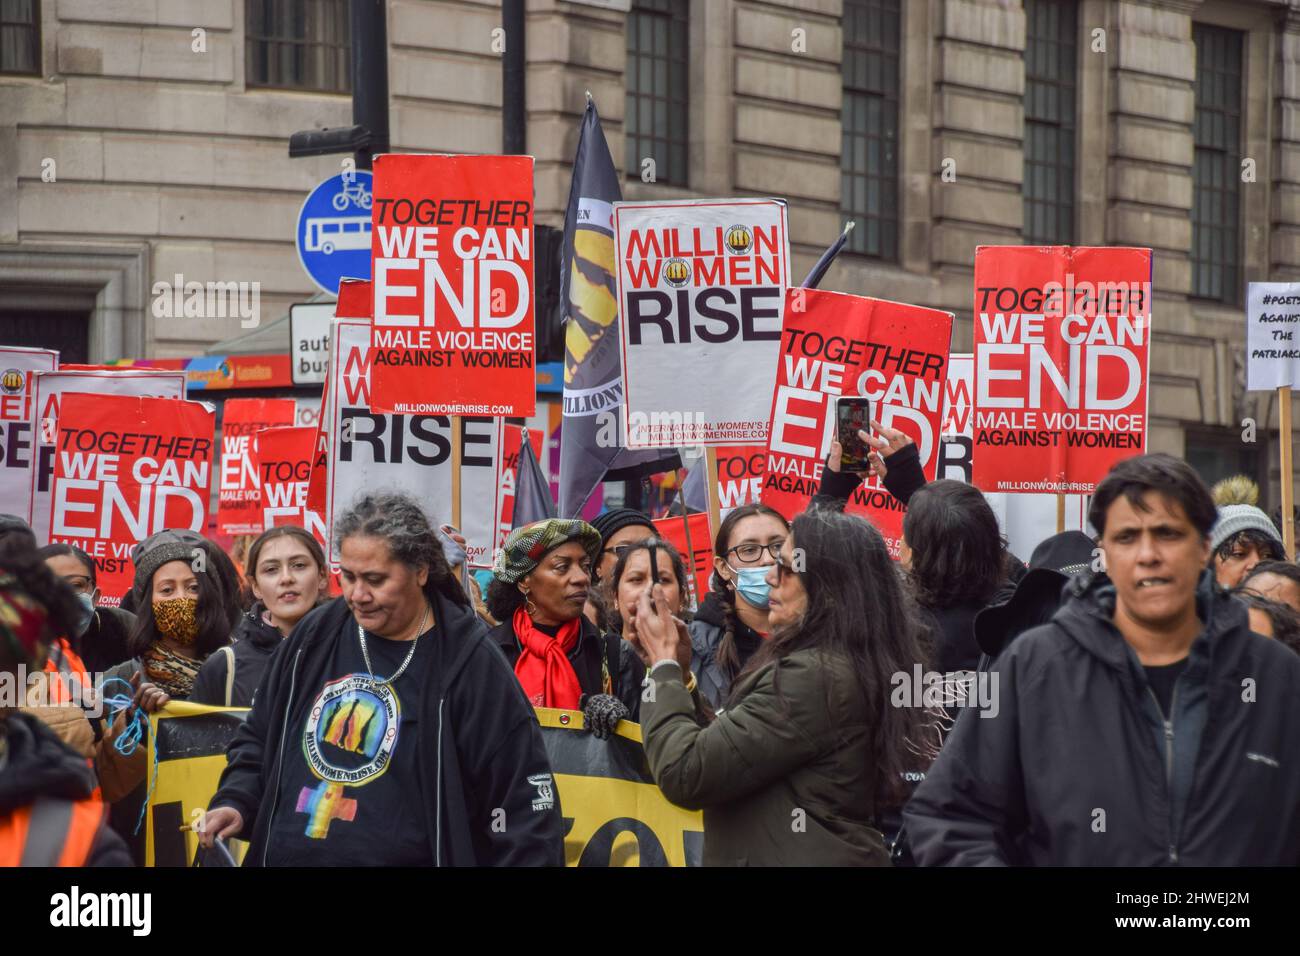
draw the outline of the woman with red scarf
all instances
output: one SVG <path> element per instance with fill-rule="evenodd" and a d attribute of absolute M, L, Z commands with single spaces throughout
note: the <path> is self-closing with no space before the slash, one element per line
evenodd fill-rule
<path fill-rule="evenodd" d="M 600 547 L 600 533 L 582 520 L 548 519 L 513 530 L 497 558 L 486 598 L 489 613 L 501 623 L 489 633 L 514 669 L 527 698 L 536 707 L 583 710 L 585 726 L 603 739 L 622 720 L 630 717 L 639 698 L 641 665 L 632 649 L 616 635 L 604 635 L 582 614 L 591 584 L 591 571 Z"/>

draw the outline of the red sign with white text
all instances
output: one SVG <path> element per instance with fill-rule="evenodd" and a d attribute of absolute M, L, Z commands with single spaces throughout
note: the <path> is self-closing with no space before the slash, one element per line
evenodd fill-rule
<path fill-rule="evenodd" d="M 1146 452 L 1152 250 L 1140 248 L 1008 247 L 983 246 L 976 249 L 974 320 L 975 391 L 971 481 L 982 490 L 997 492 L 1090 494 L 1116 461 Z"/>
<path fill-rule="evenodd" d="M 234 535 L 260 534 L 263 529 L 261 494 L 257 465 L 253 451 L 253 441 L 259 431 L 270 427 L 292 425 L 297 415 L 293 399 L 228 399 L 223 407 L 217 524 L 219 533 Z"/>
<path fill-rule="evenodd" d="M 864 396 L 872 401 L 872 415 L 881 425 L 908 433 L 917 444 L 926 478 L 933 480 L 938 462 L 946 376 L 953 318 L 951 313 L 883 300 L 795 287 L 788 292 L 772 408 L 766 474 L 763 480 L 762 501 L 790 518 L 803 510 L 817 490 L 835 422 L 835 399 L 840 396 Z M 885 490 L 876 476 L 870 476 L 852 495 L 846 510 L 868 517 L 882 533 L 894 558 L 899 554 L 904 506 Z"/>
<path fill-rule="evenodd" d="M 723 446 L 716 449 L 720 511 L 723 517 L 731 510 L 742 505 L 760 502 L 763 477 L 766 471 L 766 448 L 762 445 L 747 446 Z"/>
<path fill-rule="evenodd" d="M 373 299 L 371 409 L 380 413 L 523 416 L 535 414 L 535 394 L 533 202 L 533 158 L 526 156 L 472 156 L 388 154 L 375 158 L 372 254 Z"/>
<path fill-rule="evenodd" d="M 309 530 L 327 552 L 325 523 L 320 513 L 309 508 L 307 501 L 308 486 L 316 442 L 316 429 L 309 426 L 270 427 L 258 433 L 256 447 L 258 469 L 262 492 L 263 530 L 282 525 L 295 525 Z"/>
<path fill-rule="evenodd" d="M 49 540 L 77 545 L 95 559 L 97 584 L 106 604 L 117 605 L 132 585 L 134 570 L 129 551 L 138 542 L 166 528 L 205 529 L 213 459 L 215 415 L 202 403 L 182 400 L 69 393 L 63 396 L 57 426 Z"/>
<path fill-rule="evenodd" d="M 681 554 L 686 565 L 697 606 L 709 592 L 709 577 L 713 569 L 713 549 L 708 514 L 696 513 L 688 516 L 685 523 L 680 515 L 653 520 L 659 537 L 674 545 Z M 689 523 L 689 547 L 687 537 L 687 523 Z"/>

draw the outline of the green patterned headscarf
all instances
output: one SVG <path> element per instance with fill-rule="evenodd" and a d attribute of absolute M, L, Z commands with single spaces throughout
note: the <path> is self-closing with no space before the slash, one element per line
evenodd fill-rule
<path fill-rule="evenodd" d="M 578 541 L 594 562 L 600 550 L 600 535 L 592 526 L 581 520 L 552 518 L 536 522 L 513 530 L 509 535 L 501 551 L 497 554 L 493 569 L 494 576 L 506 584 L 514 584 L 533 571 L 547 553 L 570 541 Z"/>

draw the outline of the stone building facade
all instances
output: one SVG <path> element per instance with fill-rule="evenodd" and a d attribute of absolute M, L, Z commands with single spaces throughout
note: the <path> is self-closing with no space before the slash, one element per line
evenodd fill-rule
<path fill-rule="evenodd" d="M 238 320 L 154 319 L 148 304 L 156 280 L 259 282 L 264 322 L 313 292 L 292 245 L 295 217 L 307 189 L 339 168 L 339 157 L 289 160 L 286 139 L 295 130 L 350 124 L 349 94 L 277 89 L 250 83 L 247 0 L 30 0 L 38 26 L 39 70 L 0 76 L 0 316 L 85 313 L 89 326 L 87 358 L 187 356 L 240 331 Z M 1151 374 L 1151 448 L 1185 455 L 1209 475 L 1251 468 L 1276 488 L 1277 471 L 1266 424 L 1277 427 L 1276 398 L 1244 391 L 1242 293 L 1246 281 L 1300 279 L 1300 2 L 1296 0 L 1080 0 L 1065 5 L 1073 32 L 1073 152 L 1060 167 L 1071 171 L 1073 244 L 1150 246 L 1154 249 L 1155 327 Z M 842 255 L 822 286 L 948 309 L 959 315 L 954 350 L 971 347 L 972 258 L 976 245 L 1025 242 L 1027 49 L 1037 0 L 894 0 L 897 16 L 896 138 L 890 143 L 891 253 Z M 801 275 L 844 224 L 845 45 L 855 0 L 684 0 L 686 182 L 673 185 L 627 176 L 625 198 L 764 195 L 789 198 L 794 274 Z M 391 145 L 399 151 L 500 152 L 502 83 L 499 0 L 388 0 Z M 616 163 L 627 166 L 624 139 L 629 20 L 643 7 L 672 7 L 672 0 L 528 0 L 526 21 L 527 149 L 536 159 L 538 222 L 560 225 L 586 90 L 598 103 Z M 1224 296 L 1201 295 L 1193 240 L 1197 229 L 1198 110 L 1214 97 L 1198 87 L 1198 38 L 1207 27 L 1239 45 L 1239 158 L 1252 161 L 1234 193 L 1239 219 L 1229 237 L 1239 269 Z M 1260 422 L 1258 442 L 1242 443 L 1242 420 Z"/>

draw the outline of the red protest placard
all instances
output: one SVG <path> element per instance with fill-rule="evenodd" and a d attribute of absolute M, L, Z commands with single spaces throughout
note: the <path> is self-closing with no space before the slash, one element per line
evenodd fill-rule
<path fill-rule="evenodd" d="M 223 409 L 217 523 L 218 533 L 234 535 L 259 534 L 263 529 L 263 521 L 260 484 L 252 446 L 257 433 L 266 428 L 293 424 L 295 420 L 295 402 L 291 399 L 227 399 Z"/>
<path fill-rule="evenodd" d="M 327 552 L 325 524 L 321 514 L 308 506 L 307 497 L 317 430 L 312 427 L 293 426 L 268 428 L 258 433 L 256 447 L 259 478 L 261 483 L 264 529 L 286 524 L 302 527 L 309 530 Z"/>
<path fill-rule="evenodd" d="M 865 396 L 872 401 L 872 416 L 885 427 L 900 429 L 916 440 L 926 478 L 933 479 L 938 461 L 952 315 L 935 309 L 837 293 L 797 288 L 788 293 L 772 409 L 766 474 L 763 480 L 762 501 L 790 518 L 805 509 L 818 487 L 833 428 L 835 399 L 840 395 Z M 903 508 L 872 475 L 855 492 L 846 510 L 865 515 L 878 527 L 896 558 L 901 540 Z"/>
<path fill-rule="evenodd" d="M 975 259 L 974 345 L 976 390 L 972 482 L 985 491 L 1090 493 L 1115 462 L 1146 451 L 1148 359 L 1151 299 L 1151 250 L 1138 248 L 978 247 Z"/>
<path fill-rule="evenodd" d="M 720 509 L 724 517 L 729 510 L 742 505 L 760 502 L 762 480 L 766 470 L 766 448 L 762 445 L 745 446 L 727 446 L 716 448 L 718 471 L 718 490 Z"/>
<path fill-rule="evenodd" d="M 680 516 L 657 519 L 653 521 L 659 537 L 674 545 L 682 555 L 687 567 L 697 607 L 709 590 L 709 577 L 713 568 L 713 549 L 708 514 L 697 513 L 688 516 L 685 522 Z M 687 523 L 689 523 L 689 547 L 687 539 Z"/>
<path fill-rule="evenodd" d="M 380 413 L 529 416 L 535 412 L 533 261 L 533 159 L 526 156 L 464 156 L 389 154 L 375 158 L 372 255 L 373 303 L 371 408 Z"/>
<path fill-rule="evenodd" d="M 56 434 L 49 541 L 78 545 L 95 560 L 97 581 L 105 604 L 117 605 L 132 585 L 134 571 L 129 552 L 136 543 L 165 528 L 187 528 L 201 533 L 205 529 L 213 459 L 214 413 L 202 403 L 182 400 L 69 393 L 62 396 Z"/>

